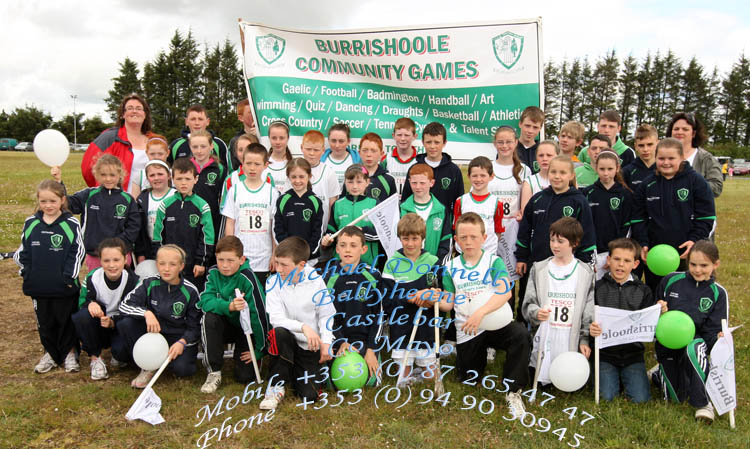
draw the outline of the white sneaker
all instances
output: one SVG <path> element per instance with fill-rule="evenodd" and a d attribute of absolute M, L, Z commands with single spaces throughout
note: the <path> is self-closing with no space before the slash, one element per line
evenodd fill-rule
<path fill-rule="evenodd" d="M 76 372 L 80 371 L 80 366 L 77 359 L 75 351 L 70 351 L 67 355 L 64 361 L 64 368 L 67 373 Z"/>
<path fill-rule="evenodd" d="M 441 359 L 444 358 L 457 355 L 456 342 L 452 340 L 445 340 L 443 346 L 440 347 L 440 352 L 439 356 Z M 448 352 L 443 352 L 443 347 L 447 345 L 452 349 Z"/>
<path fill-rule="evenodd" d="M 705 421 L 709 423 L 713 422 L 715 417 L 714 409 L 710 401 L 707 405 L 696 410 L 695 415 L 696 419 Z"/>
<path fill-rule="evenodd" d="M 489 363 L 493 363 L 495 359 L 496 355 L 496 350 L 493 348 L 487 348 L 487 362 Z"/>
<path fill-rule="evenodd" d="M 140 389 L 144 389 L 148 384 L 151 379 L 154 375 L 155 371 L 142 370 L 137 377 L 131 381 L 131 386 Z"/>
<path fill-rule="evenodd" d="M 123 368 L 127 366 L 127 362 L 117 360 L 113 356 L 110 361 L 110 366 L 113 368 L 118 369 Z"/>
<path fill-rule="evenodd" d="M 215 393 L 221 384 L 222 377 L 220 372 L 218 371 L 214 372 L 209 372 L 205 381 L 200 390 L 202 393 L 211 394 Z"/>
<path fill-rule="evenodd" d="M 283 399 L 285 394 L 285 388 L 277 386 L 275 387 L 271 387 L 267 390 L 263 400 L 260 402 L 259 407 L 262 410 L 275 410 Z"/>
<path fill-rule="evenodd" d="M 506 396 L 506 401 L 509 407 L 515 416 L 520 419 L 526 414 L 523 402 L 521 395 L 517 392 L 509 392 Z"/>
<path fill-rule="evenodd" d="M 34 372 L 39 374 L 46 373 L 58 366 L 49 354 L 45 352 L 45 353 L 35 367 Z"/>
<path fill-rule="evenodd" d="M 91 380 L 103 380 L 108 378 L 107 368 L 104 362 L 101 358 L 97 358 L 96 360 L 92 360 L 90 364 L 91 372 Z"/>

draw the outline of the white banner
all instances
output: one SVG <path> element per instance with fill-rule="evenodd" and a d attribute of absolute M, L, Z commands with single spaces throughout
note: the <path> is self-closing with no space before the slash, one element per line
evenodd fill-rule
<path fill-rule="evenodd" d="M 374 209 L 376 211 L 368 213 L 369 219 L 373 224 L 375 228 L 381 243 L 386 252 L 389 259 L 396 251 L 402 247 L 400 240 L 397 235 L 397 227 L 400 217 L 399 198 L 399 194 L 393 194 Z"/>
<path fill-rule="evenodd" d="M 126 419 L 131 420 L 140 419 L 153 425 L 157 425 L 166 422 L 160 413 L 161 404 L 161 400 L 151 388 L 147 388 L 142 392 L 126 414 Z"/>
<path fill-rule="evenodd" d="M 735 365 L 733 339 L 732 333 L 736 328 L 728 328 L 725 323 L 722 327 L 723 337 L 719 338 L 713 347 L 710 354 L 710 369 L 706 381 L 706 390 L 719 415 L 722 415 L 736 408 L 737 404 L 737 400 L 735 376 Z"/>
<path fill-rule="evenodd" d="M 498 243 L 497 254 L 504 262 L 511 281 L 517 281 L 519 277 L 515 270 L 517 260 L 516 259 L 514 254 L 519 226 L 519 222 L 514 218 L 512 219 L 503 219 L 503 226 L 505 230 L 500 236 Z"/>
<path fill-rule="evenodd" d="M 245 75 L 250 103 L 263 144 L 268 145 L 267 129 L 274 120 L 285 120 L 290 126 L 289 148 L 298 154 L 302 135 L 311 128 L 326 133 L 334 123 L 347 123 L 351 129 L 351 149 L 357 149 L 361 137 L 368 132 L 377 133 L 383 138 L 387 155 L 396 146 L 392 137 L 395 121 L 402 116 L 415 120 L 418 139 L 413 143 L 420 153 L 425 152 L 420 140 L 424 126 L 433 121 L 441 122 L 448 130 L 449 152 L 455 161 L 468 161 L 481 154 L 495 159 L 496 151 L 492 144 L 494 132 L 499 126 L 506 125 L 518 128 L 521 112 L 528 106 L 541 106 L 544 98 L 541 18 L 494 23 L 338 31 L 298 31 L 240 22 Z"/>
<path fill-rule="evenodd" d="M 636 342 L 650 342 L 654 340 L 654 333 L 661 311 L 661 306 L 657 304 L 647 308 L 636 311 L 630 311 L 613 308 L 596 306 L 597 319 L 602 329 L 601 337 L 597 337 L 597 345 L 601 348 Z"/>
<path fill-rule="evenodd" d="M 541 323 L 533 339 L 533 346 L 530 359 L 532 368 L 533 366 L 539 371 L 537 380 L 543 384 L 548 384 L 552 382 L 549 376 L 549 368 L 552 361 L 551 358 L 551 347 L 549 339 L 550 321 L 546 320 Z M 541 363 L 541 367 L 536 367 L 536 362 L 539 350 L 543 346 L 544 346 Z"/>
<path fill-rule="evenodd" d="M 250 315 L 249 306 L 246 305 L 240 312 L 240 321 L 241 327 L 244 333 L 252 335 L 253 334 Z M 235 289 L 235 293 L 236 297 L 244 297 L 244 295 L 239 289 Z"/>

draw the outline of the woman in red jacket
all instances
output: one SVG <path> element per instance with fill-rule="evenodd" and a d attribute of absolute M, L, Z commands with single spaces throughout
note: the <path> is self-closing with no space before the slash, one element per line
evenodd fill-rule
<path fill-rule="evenodd" d="M 123 189 L 129 192 L 131 175 L 144 168 L 148 159 L 145 153 L 146 145 L 148 138 L 151 134 L 151 111 L 145 99 L 138 94 L 133 93 L 124 97 L 118 110 L 118 118 L 115 126 L 104 131 L 90 144 L 84 156 L 81 166 L 83 178 L 89 187 L 97 185 L 92 170 L 99 157 L 106 153 L 114 155 L 122 162 L 124 170 Z"/>

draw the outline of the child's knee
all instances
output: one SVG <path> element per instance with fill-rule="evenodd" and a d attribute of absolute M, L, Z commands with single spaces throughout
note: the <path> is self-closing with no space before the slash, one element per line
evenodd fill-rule
<path fill-rule="evenodd" d="M 93 319 L 89 312 L 87 308 L 83 308 L 72 314 L 71 318 L 74 323 L 76 327 L 84 327 L 89 326 Z"/>
<path fill-rule="evenodd" d="M 218 315 L 210 312 L 206 312 L 203 318 L 204 322 L 204 326 L 207 328 L 215 328 L 221 320 L 221 317 Z"/>
<path fill-rule="evenodd" d="M 187 357 L 181 356 L 176 359 L 170 364 L 172 373 L 178 377 L 188 377 L 194 375 L 197 371 L 196 361 L 194 357 Z"/>

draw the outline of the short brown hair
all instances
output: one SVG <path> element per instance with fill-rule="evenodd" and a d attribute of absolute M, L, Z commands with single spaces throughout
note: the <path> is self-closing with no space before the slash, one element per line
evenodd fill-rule
<path fill-rule="evenodd" d="M 606 120 L 612 122 L 616 122 L 618 126 L 621 125 L 621 117 L 619 113 L 615 110 L 606 110 L 600 114 L 599 121 Z"/>
<path fill-rule="evenodd" d="M 307 143 L 312 144 L 318 144 L 325 145 L 325 137 L 320 131 L 316 130 L 308 130 L 303 136 L 302 141 L 302 145 Z"/>
<path fill-rule="evenodd" d="M 637 128 L 634 135 L 634 140 L 641 140 L 650 137 L 654 137 L 658 139 L 658 133 L 657 129 L 653 126 L 647 123 L 641 123 Z"/>
<path fill-rule="evenodd" d="M 527 106 L 523 111 L 520 118 L 519 122 L 521 123 L 527 118 L 533 122 L 538 123 L 543 123 L 545 119 L 545 115 L 544 111 L 540 108 L 535 106 Z"/>
<path fill-rule="evenodd" d="M 203 105 L 199 104 L 194 104 L 187 108 L 186 113 L 186 117 L 191 112 L 202 113 L 208 116 L 207 110 L 206 109 Z"/>
<path fill-rule="evenodd" d="M 583 140 L 585 133 L 585 128 L 583 124 L 577 121 L 569 121 L 564 124 L 560 130 L 559 135 L 566 134 L 572 137 L 577 140 Z"/>
<path fill-rule="evenodd" d="M 269 155 L 267 150 L 262 144 L 258 143 L 251 143 L 244 152 L 243 157 L 241 162 L 245 163 L 244 162 L 245 156 L 248 154 L 253 154 L 262 156 L 264 163 L 268 162 Z"/>
<path fill-rule="evenodd" d="M 292 236 L 285 239 L 278 244 L 274 252 L 274 257 L 279 258 L 283 257 L 286 258 L 290 258 L 294 264 L 299 264 L 300 262 L 308 260 L 310 256 L 310 248 L 307 242 L 301 238 L 296 236 Z"/>
<path fill-rule="evenodd" d="M 240 239 L 233 235 L 229 235 L 231 236 L 226 236 L 220 239 L 216 245 L 215 252 L 217 255 L 222 252 L 231 252 L 239 258 L 243 256 L 244 252 L 244 248 L 242 243 Z"/>
<path fill-rule="evenodd" d="M 447 140 L 447 132 L 445 128 L 441 123 L 436 122 L 432 122 L 425 126 L 422 134 L 424 140 L 424 136 L 428 135 L 431 136 L 442 136 L 444 144 Z"/>
<path fill-rule="evenodd" d="M 394 132 L 399 129 L 409 129 L 416 137 L 416 126 L 415 122 L 411 119 L 407 117 L 402 117 L 397 119 L 394 125 Z"/>
<path fill-rule="evenodd" d="M 100 242 L 97 248 L 97 254 L 101 257 L 103 249 L 111 248 L 118 249 L 121 253 L 124 259 L 131 250 L 125 242 L 121 239 L 117 237 L 109 237 L 111 238 L 106 238 Z"/>
<path fill-rule="evenodd" d="M 426 223 L 418 214 L 411 212 L 404 215 L 399 221 L 397 227 L 397 234 L 399 238 L 411 235 L 418 235 L 424 240 L 426 237 Z"/>
<path fill-rule="evenodd" d="M 479 225 L 480 229 L 483 234 L 486 232 L 484 222 L 482 218 L 477 213 L 473 212 L 468 212 L 459 216 L 458 220 L 456 222 L 455 226 L 456 234 L 458 234 L 458 230 L 460 225 L 465 223 Z"/>
<path fill-rule="evenodd" d="M 249 99 L 245 98 L 247 99 L 240 100 L 237 104 L 236 109 L 238 116 L 243 114 L 244 112 L 245 107 L 249 107 Z"/>
<path fill-rule="evenodd" d="M 423 175 L 427 176 L 429 180 L 434 180 L 434 172 L 432 168 L 428 164 L 424 163 L 417 163 L 412 166 L 408 171 L 408 176 L 410 177 L 416 175 Z"/>
<path fill-rule="evenodd" d="M 632 239 L 628 238 L 619 238 L 609 242 L 608 249 L 610 256 L 615 249 L 623 249 L 632 252 L 635 260 L 638 260 L 641 252 L 641 248 L 638 242 Z"/>
<path fill-rule="evenodd" d="M 339 233 L 339 237 L 343 235 L 353 237 L 357 237 L 360 239 L 363 246 L 366 245 L 366 238 L 364 232 L 356 226 L 350 225 L 344 227 Z"/>
<path fill-rule="evenodd" d="M 360 140 L 360 141 L 359 145 L 361 149 L 362 144 L 369 141 L 369 142 L 373 142 L 378 146 L 381 151 L 383 150 L 383 142 L 380 136 L 375 133 L 369 132 L 371 133 L 366 133 Z"/>
<path fill-rule="evenodd" d="M 195 166 L 191 160 L 187 157 L 182 157 L 175 160 L 172 166 L 172 172 L 174 176 L 177 172 L 184 173 L 191 173 L 194 177 L 198 176 L 197 170 Z"/>
<path fill-rule="evenodd" d="M 574 249 L 579 246 L 584 233 L 583 229 L 579 221 L 572 217 L 562 217 L 551 224 L 549 228 L 550 236 L 560 236 L 568 240 L 572 248 Z"/>
<path fill-rule="evenodd" d="M 369 174 L 361 163 L 350 165 L 345 172 L 344 176 L 345 180 L 350 180 L 355 178 L 359 176 L 366 180 L 370 179 L 369 178 Z"/>
<path fill-rule="evenodd" d="M 467 174 L 471 175 L 472 168 L 480 168 L 485 170 L 489 175 L 493 175 L 493 168 L 492 163 L 487 157 L 483 156 L 478 156 L 471 160 L 468 166 Z"/>
<path fill-rule="evenodd" d="M 607 147 L 611 149 L 612 144 L 611 140 L 609 137 L 602 134 L 596 134 L 590 139 L 590 143 L 594 141 L 594 140 L 598 140 L 607 143 Z"/>
<path fill-rule="evenodd" d="M 340 131 L 345 133 L 348 140 L 349 138 L 350 140 L 350 135 L 351 131 L 349 126 L 345 123 L 335 123 L 329 128 L 328 133 L 329 138 L 332 131 Z"/>

